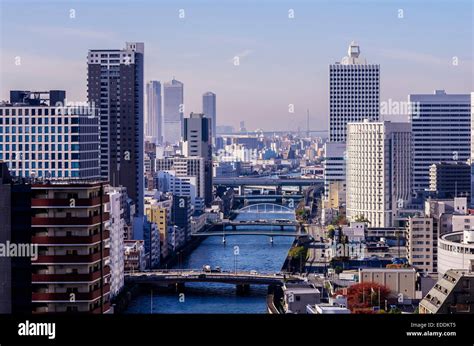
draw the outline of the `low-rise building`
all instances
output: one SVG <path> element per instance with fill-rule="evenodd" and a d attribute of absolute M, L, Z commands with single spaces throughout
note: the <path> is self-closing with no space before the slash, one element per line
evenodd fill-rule
<path fill-rule="evenodd" d="M 415 268 L 361 268 L 359 271 L 359 283 L 374 282 L 387 287 L 390 291 L 389 298 L 396 298 L 401 303 L 422 298 L 421 293 L 416 290 L 417 276 Z"/>
<path fill-rule="evenodd" d="M 474 301 L 472 298 L 474 295 L 474 272 L 472 270 L 460 270 L 450 269 L 443 274 L 434 286 L 423 299 L 419 305 L 419 314 L 474 314 Z"/>
<path fill-rule="evenodd" d="M 146 258 L 144 244 L 144 240 L 124 240 L 124 272 L 132 272 L 141 271 L 145 270 L 146 266 Z"/>
<path fill-rule="evenodd" d="M 314 305 L 320 303 L 320 296 L 321 294 L 319 290 L 311 284 L 307 283 L 287 283 L 283 286 L 284 298 L 284 308 L 287 313 L 305 314 L 307 305 Z"/>

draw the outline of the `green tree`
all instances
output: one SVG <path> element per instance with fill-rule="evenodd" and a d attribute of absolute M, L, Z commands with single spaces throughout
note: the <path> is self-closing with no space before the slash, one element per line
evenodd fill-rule
<path fill-rule="evenodd" d="M 355 218 L 355 221 L 358 222 L 364 222 L 370 224 L 370 222 L 362 213 L 361 215 L 357 215 Z"/>

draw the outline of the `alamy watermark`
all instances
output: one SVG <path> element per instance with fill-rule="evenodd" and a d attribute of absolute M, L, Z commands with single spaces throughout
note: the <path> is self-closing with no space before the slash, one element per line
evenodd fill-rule
<path fill-rule="evenodd" d="M 38 256 L 38 244 L 20 243 L 13 243 L 8 240 L 4 243 L 0 243 L 0 257 L 30 257 L 33 261 L 37 260 Z"/>

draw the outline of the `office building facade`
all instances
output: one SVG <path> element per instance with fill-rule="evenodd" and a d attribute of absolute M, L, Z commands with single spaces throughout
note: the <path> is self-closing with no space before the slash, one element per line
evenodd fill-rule
<path fill-rule="evenodd" d="M 163 139 L 163 131 L 162 106 L 161 83 L 158 81 L 151 81 L 146 84 L 147 107 L 146 117 L 145 122 L 145 135 L 146 139 L 152 143 L 157 144 L 161 144 Z"/>
<path fill-rule="evenodd" d="M 164 123 L 163 128 L 163 138 L 164 142 L 172 145 L 178 143 L 182 136 L 182 124 L 184 112 L 184 84 L 181 82 L 174 79 L 163 84 L 163 119 Z"/>
<path fill-rule="evenodd" d="M 216 94 L 212 92 L 207 92 L 203 94 L 202 99 L 202 112 L 207 118 L 211 119 L 212 123 L 212 139 L 213 145 L 215 145 L 217 129 L 217 125 L 216 102 Z"/>
<path fill-rule="evenodd" d="M 13 91 L 10 103 L 0 103 L 0 159 L 6 162 L 12 176 L 51 179 L 96 179 L 100 178 L 99 163 L 99 141 L 98 118 L 95 110 L 87 107 L 75 107 L 63 105 L 64 99 L 58 102 L 58 93 L 65 97 L 65 91 L 50 91 L 45 98 L 35 98 L 36 93 L 27 91 Z M 25 95 L 21 98 L 18 94 Z"/>
<path fill-rule="evenodd" d="M 413 175 L 413 192 L 418 193 L 429 189 L 430 175 L 430 166 L 441 161 L 461 161 L 466 162 L 470 159 L 471 145 L 471 134 L 470 95 L 456 94 L 448 94 L 443 90 L 437 90 L 432 94 L 415 94 L 409 95 L 411 113 L 410 118 L 412 129 L 412 139 L 413 161 L 412 165 Z"/>
<path fill-rule="evenodd" d="M 375 64 L 368 64 L 366 60 L 360 56 L 360 47 L 353 41 L 348 48 L 348 56 L 344 57 L 340 63 L 338 62 L 329 66 L 329 140 L 332 142 L 345 142 L 347 134 L 347 124 L 350 122 L 359 122 L 365 119 L 375 121 L 379 121 L 380 85 L 380 66 Z"/>

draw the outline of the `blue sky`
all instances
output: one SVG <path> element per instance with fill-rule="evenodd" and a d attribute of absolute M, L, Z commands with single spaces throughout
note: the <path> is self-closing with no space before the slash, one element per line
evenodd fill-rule
<path fill-rule="evenodd" d="M 306 109 L 310 108 L 312 129 L 327 130 L 328 64 L 338 61 L 345 55 L 350 42 L 355 39 L 361 46 L 361 53 L 369 62 L 381 65 L 381 99 L 406 100 L 408 93 L 430 93 L 436 89 L 445 89 L 449 93 L 467 93 L 473 90 L 473 2 L 469 0 L 434 1 L 424 0 L 391 1 L 386 0 L 243 1 L 224 0 L 164 1 L 42 1 L 0 0 L 0 99 L 8 99 L 9 89 L 66 89 L 69 101 L 83 101 L 86 97 L 86 59 L 88 48 L 123 48 L 125 41 L 145 41 L 145 80 L 168 81 L 174 76 L 185 84 L 185 112 L 201 111 L 201 96 L 206 90 L 217 93 L 218 125 L 229 124 L 237 127 L 240 120 L 244 120 L 248 129 L 293 129 L 306 127 Z M 233 66 L 233 56 L 240 56 L 240 66 Z M 295 104 L 295 113 L 288 113 L 288 104 Z M 179 9 L 185 9 L 185 19 L 179 19 Z M 287 18 L 289 9 L 294 9 L 294 19 Z M 460 61 L 456 67 L 451 63 L 455 56 Z M 21 65 L 15 65 L 15 57 L 21 57 Z M 70 18 L 70 9 L 75 10 L 75 18 Z M 397 18 L 401 8 L 404 18 Z"/>

